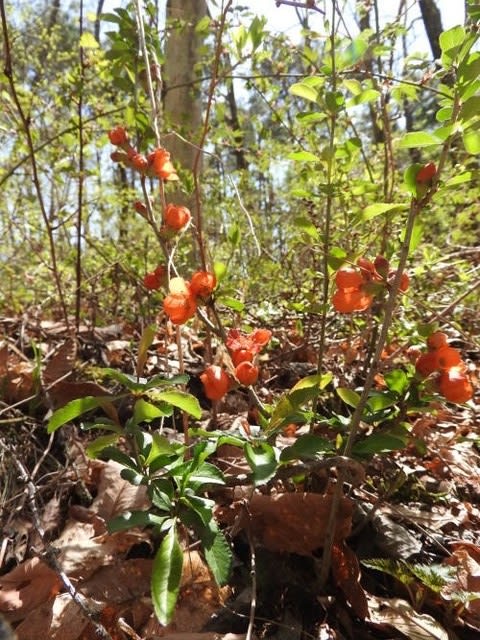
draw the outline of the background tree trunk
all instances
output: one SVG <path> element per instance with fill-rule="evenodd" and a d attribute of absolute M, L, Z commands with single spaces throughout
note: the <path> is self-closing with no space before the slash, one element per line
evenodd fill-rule
<path fill-rule="evenodd" d="M 441 56 L 441 51 L 439 43 L 439 37 L 443 30 L 441 14 L 434 0 L 419 0 L 419 4 L 423 22 L 430 46 L 434 59 L 439 59 Z"/>
<path fill-rule="evenodd" d="M 198 50 L 203 38 L 195 30 L 196 25 L 207 13 L 206 0 L 167 0 L 167 27 L 170 29 L 166 46 L 166 60 L 163 71 L 164 89 L 164 103 L 165 125 L 167 130 L 172 130 L 194 144 L 198 141 L 198 134 L 201 123 L 201 103 L 200 84 L 194 84 L 197 77 L 196 67 L 198 60 Z M 164 144 L 174 156 L 174 160 L 187 169 L 192 169 L 197 150 L 192 145 L 185 142 L 176 136 L 168 136 Z"/>

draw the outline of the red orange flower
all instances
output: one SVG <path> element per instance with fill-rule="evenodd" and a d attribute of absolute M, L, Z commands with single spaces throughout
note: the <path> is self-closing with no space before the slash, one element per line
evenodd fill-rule
<path fill-rule="evenodd" d="M 230 386 L 230 379 L 227 373 L 218 365 L 209 365 L 200 376 L 200 379 L 204 387 L 205 395 L 211 400 L 219 400 L 226 394 Z"/>
<path fill-rule="evenodd" d="M 213 273 L 205 271 L 197 271 L 192 276 L 190 283 L 190 292 L 194 295 L 205 299 L 209 297 L 215 288 L 217 283 L 215 275 Z"/>
<path fill-rule="evenodd" d="M 160 147 L 149 154 L 148 159 L 149 164 L 152 168 L 155 175 L 162 180 L 177 180 L 178 177 L 173 164 L 170 159 L 170 153 L 164 148 Z"/>
<path fill-rule="evenodd" d="M 165 212 L 165 224 L 168 228 L 173 230 L 178 231 L 185 227 L 189 223 L 191 219 L 191 213 L 187 207 L 175 205 L 171 203 L 167 205 Z"/>
<path fill-rule="evenodd" d="M 171 293 L 164 298 L 163 305 L 164 310 L 173 324 L 182 324 L 195 315 L 197 308 L 196 299 L 189 293 Z"/>
<path fill-rule="evenodd" d="M 127 132 L 125 128 L 121 126 L 116 126 L 108 132 L 108 136 L 111 143 L 116 146 L 122 146 L 128 144 L 129 138 Z"/>

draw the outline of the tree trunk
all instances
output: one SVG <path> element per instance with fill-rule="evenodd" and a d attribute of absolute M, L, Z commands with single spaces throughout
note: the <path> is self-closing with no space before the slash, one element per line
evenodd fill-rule
<path fill-rule="evenodd" d="M 167 26 L 170 30 L 166 46 L 166 60 L 163 71 L 164 109 L 166 129 L 177 133 L 189 142 L 186 142 L 174 135 L 166 138 L 165 145 L 172 154 L 175 161 L 187 169 L 192 169 L 198 150 L 189 143 L 198 143 L 198 135 L 201 123 L 201 102 L 200 85 L 195 83 L 197 76 L 195 69 L 198 61 L 198 50 L 203 38 L 194 29 L 200 19 L 207 15 L 206 0 L 167 0 Z"/>
<path fill-rule="evenodd" d="M 435 3 L 435 0 L 419 0 L 419 4 L 423 22 L 430 46 L 434 59 L 439 59 L 441 56 L 441 49 L 439 43 L 439 37 L 443 30 L 441 14 Z"/>

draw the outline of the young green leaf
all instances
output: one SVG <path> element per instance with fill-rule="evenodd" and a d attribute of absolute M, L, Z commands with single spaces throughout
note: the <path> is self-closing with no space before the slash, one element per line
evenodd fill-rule
<path fill-rule="evenodd" d="M 47 433 L 53 433 L 61 426 L 82 415 L 94 409 L 101 407 L 109 407 L 114 409 L 111 401 L 116 398 L 113 396 L 88 396 L 73 400 L 55 411 L 52 415 L 47 426 Z"/>

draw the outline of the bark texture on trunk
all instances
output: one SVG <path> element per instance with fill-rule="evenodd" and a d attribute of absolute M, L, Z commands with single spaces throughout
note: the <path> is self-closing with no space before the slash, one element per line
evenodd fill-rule
<path fill-rule="evenodd" d="M 176 132 L 187 140 L 195 144 L 198 140 L 198 135 L 202 119 L 202 111 L 200 87 L 194 82 L 197 78 L 196 67 L 199 58 L 198 51 L 203 39 L 195 30 L 197 24 L 207 13 L 206 0 L 167 0 L 167 24 L 169 31 L 165 52 L 166 58 L 163 70 L 164 92 L 164 112 L 166 129 Z M 184 142 L 176 136 L 168 136 L 165 140 L 165 145 L 173 155 L 174 160 L 187 169 L 192 169 L 197 150 L 192 146 Z"/>

